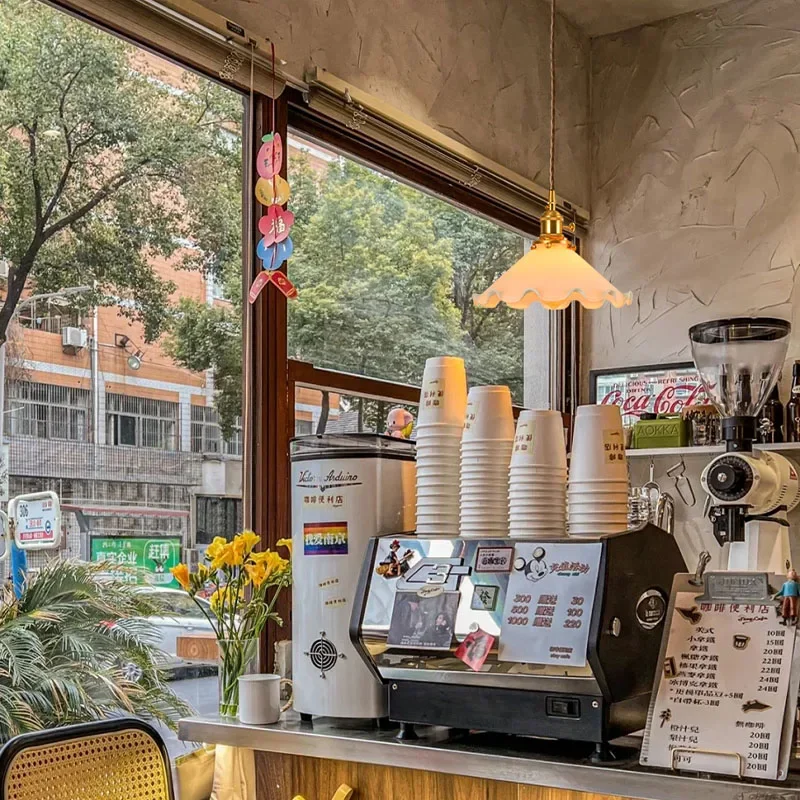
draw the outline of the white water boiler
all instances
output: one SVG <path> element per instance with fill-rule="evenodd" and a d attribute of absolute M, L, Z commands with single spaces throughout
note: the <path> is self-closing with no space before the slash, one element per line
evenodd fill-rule
<path fill-rule="evenodd" d="M 369 539 L 376 535 L 414 531 L 415 521 L 415 445 L 411 441 L 374 434 L 328 434 L 299 437 L 291 443 L 293 560 L 292 667 L 294 686 L 294 708 L 306 719 L 316 716 L 382 719 L 389 714 L 386 691 L 351 643 L 349 625 L 358 580 Z"/>

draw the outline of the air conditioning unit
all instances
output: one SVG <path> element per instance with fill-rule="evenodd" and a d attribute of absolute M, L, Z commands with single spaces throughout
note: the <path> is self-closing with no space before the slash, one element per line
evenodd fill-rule
<path fill-rule="evenodd" d="M 87 331 L 83 328 L 73 327 L 62 327 L 62 350 L 66 353 L 74 355 L 80 350 L 87 347 L 88 339 Z"/>

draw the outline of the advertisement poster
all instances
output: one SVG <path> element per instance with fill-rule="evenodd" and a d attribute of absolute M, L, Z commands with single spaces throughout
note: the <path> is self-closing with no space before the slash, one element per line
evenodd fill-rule
<path fill-rule="evenodd" d="M 128 583 L 142 585 L 154 585 L 170 588 L 180 588 L 178 584 L 169 571 L 171 567 L 175 566 L 181 561 L 181 537 L 110 537 L 92 536 L 90 540 L 90 561 L 95 562 L 105 561 L 128 569 L 124 570 L 109 569 L 108 575 Z"/>
<path fill-rule="evenodd" d="M 685 406 L 706 404 L 708 400 L 695 366 L 689 366 L 674 368 L 664 368 L 632 369 L 611 374 L 599 374 L 595 376 L 594 395 L 598 404 L 611 404 L 620 406 L 624 425 L 631 425 L 647 412 L 658 414 L 679 414 Z"/>
<path fill-rule="evenodd" d="M 585 666 L 590 624 L 602 550 L 602 543 L 549 543 L 541 546 L 534 541 L 516 544 L 514 563 L 507 590 L 500 637 L 499 660 L 526 663 Z"/>
<path fill-rule="evenodd" d="M 677 595 L 657 693 L 652 704 L 640 759 L 645 765 L 775 780 L 786 776 L 786 763 L 782 764 L 781 741 L 795 645 L 795 628 L 781 625 L 772 603 L 698 603 L 695 592 L 681 592 Z"/>

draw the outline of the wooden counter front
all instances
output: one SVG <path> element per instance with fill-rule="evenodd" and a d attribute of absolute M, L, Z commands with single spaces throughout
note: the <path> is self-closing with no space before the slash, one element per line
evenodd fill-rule
<path fill-rule="evenodd" d="M 592 794 L 564 789 L 547 788 L 412 769 L 395 768 L 390 765 L 380 766 L 351 762 L 256 751 L 256 772 L 257 800 L 292 800 L 298 795 L 308 800 L 331 800 L 341 784 L 346 784 L 356 790 L 352 800 L 622 800 L 617 796 Z"/>

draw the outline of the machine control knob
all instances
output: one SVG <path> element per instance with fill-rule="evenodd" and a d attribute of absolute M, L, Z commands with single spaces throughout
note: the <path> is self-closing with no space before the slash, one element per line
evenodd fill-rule
<path fill-rule="evenodd" d="M 721 500 L 731 502 L 743 498 L 752 488 L 754 479 L 752 467 L 743 459 L 736 456 L 723 456 L 710 466 L 707 479 L 708 489 L 713 496 Z"/>

